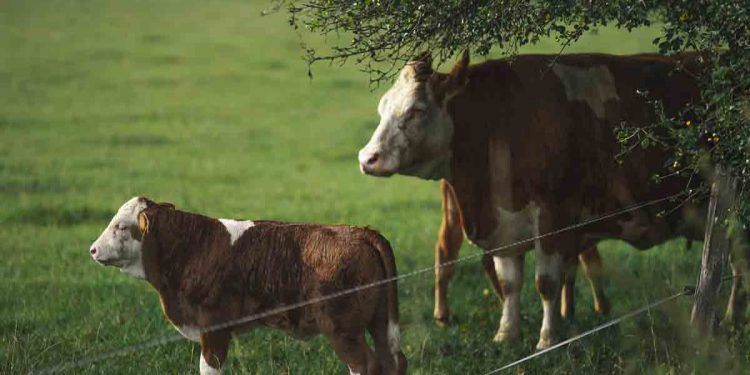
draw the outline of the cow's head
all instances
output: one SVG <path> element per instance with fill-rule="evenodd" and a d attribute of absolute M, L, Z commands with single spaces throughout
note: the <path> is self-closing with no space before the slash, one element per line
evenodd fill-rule
<path fill-rule="evenodd" d="M 360 168 L 363 173 L 376 176 L 389 176 L 395 173 L 429 179 L 438 179 L 446 177 L 451 153 L 450 145 L 453 134 L 453 124 L 446 107 L 446 102 L 466 85 L 469 60 L 468 52 L 465 52 L 449 74 L 441 74 L 433 71 L 431 58 L 426 53 L 405 65 L 393 86 L 382 96 L 378 108 L 380 122 L 370 141 L 359 153 Z"/>
<path fill-rule="evenodd" d="M 145 229 L 147 224 L 145 215 L 141 214 L 154 202 L 142 197 L 134 197 L 121 206 L 107 227 L 90 248 L 90 254 L 95 261 L 103 265 L 114 266 L 131 275 L 140 278 L 146 278 L 142 260 L 142 246 Z"/>

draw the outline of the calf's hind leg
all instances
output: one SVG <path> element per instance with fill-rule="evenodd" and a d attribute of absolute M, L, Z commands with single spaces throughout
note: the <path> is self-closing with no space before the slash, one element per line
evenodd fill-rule
<path fill-rule="evenodd" d="M 226 331 L 214 331 L 201 334 L 200 338 L 201 348 L 200 371 L 200 375 L 216 375 L 221 374 L 221 368 L 226 359 L 231 338 L 230 332 Z"/>
<path fill-rule="evenodd" d="M 367 344 L 364 336 L 364 332 L 358 333 L 334 333 L 330 332 L 325 334 L 337 355 L 348 367 L 350 374 L 367 375 L 380 374 L 380 365 Z"/>
<path fill-rule="evenodd" d="M 406 373 L 407 360 L 400 348 L 400 334 L 397 323 L 389 327 L 387 308 L 387 304 L 382 304 L 379 308 L 372 322 L 368 328 L 369 332 L 372 336 L 375 348 L 375 356 L 380 365 L 381 374 L 388 375 L 402 375 Z"/>

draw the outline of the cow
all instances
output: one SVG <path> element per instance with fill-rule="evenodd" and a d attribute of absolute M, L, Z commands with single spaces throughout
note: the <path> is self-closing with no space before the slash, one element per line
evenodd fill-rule
<path fill-rule="evenodd" d="M 454 190 L 465 237 L 487 251 L 533 237 L 533 245 L 518 245 L 494 254 L 492 259 L 502 297 L 502 315 L 495 341 L 512 341 L 520 335 L 520 293 L 523 282 L 523 254 L 532 246 L 535 252 L 535 286 L 542 300 L 543 316 L 537 349 L 548 348 L 558 340 L 558 313 L 562 281 L 568 278 L 579 253 L 606 238 L 622 239 L 639 248 L 646 248 L 679 236 L 700 241 L 703 235 L 701 220 L 685 220 L 703 211 L 698 203 L 665 201 L 608 220 L 545 237 L 540 235 L 640 203 L 677 195 L 688 187 L 689 179 L 679 173 L 665 173 L 666 150 L 660 147 L 634 148 L 622 161 L 615 157 L 622 149 L 613 132 L 623 124 L 640 130 L 658 120 L 652 101 L 659 101 L 666 117 L 678 117 L 685 106 L 699 99 L 698 77 L 702 68 L 699 54 L 689 53 L 667 57 L 651 54 L 620 56 L 600 54 L 542 55 L 520 55 L 510 59 L 490 60 L 471 66 L 466 52 L 448 73 L 435 72 L 428 54 L 406 64 L 391 87 L 382 97 L 377 108 L 381 119 L 369 142 L 359 152 L 358 159 L 362 173 L 383 178 L 397 173 L 430 180 L 445 179 Z M 652 182 L 655 174 L 666 175 L 657 183 Z"/>
<path fill-rule="evenodd" d="M 277 328 L 297 338 L 306 339 L 322 333 L 352 374 L 405 374 L 407 361 L 400 349 L 397 290 L 396 282 L 392 281 L 329 299 L 324 297 L 353 288 L 395 278 L 396 270 L 393 252 L 388 241 L 374 230 L 342 225 L 337 226 L 259 221 L 218 219 L 178 210 L 172 204 L 158 203 L 144 197 L 134 197 L 122 205 L 104 231 L 89 249 L 93 260 L 102 265 L 113 266 L 130 275 L 147 281 L 159 294 L 162 308 L 166 317 L 184 337 L 201 344 L 200 374 L 219 374 L 226 358 L 232 334 L 257 326 Z M 276 314 L 259 315 L 261 319 L 251 320 L 246 317 L 295 304 L 303 304 L 300 308 L 284 310 Z M 375 347 L 374 354 L 365 340 L 366 330 L 372 337 Z"/>
<path fill-rule="evenodd" d="M 454 273 L 455 266 L 453 262 L 457 259 L 463 240 L 464 235 L 459 206 L 454 192 L 448 181 L 440 180 L 442 219 L 435 248 L 435 299 L 434 318 L 438 327 L 445 327 L 450 319 L 450 312 L 448 300 L 448 287 Z M 601 257 L 595 244 L 583 251 L 569 268 L 571 272 L 566 273 L 563 282 L 560 311 L 562 318 L 573 319 L 575 307 L 574 298 L 575 280 L 578 261 L 583 266 L 584 272 L 590 284 L 594 305 L 594 309 L 598 314 L 607 315 L 612 307 L 604 291 L 602 280 L 603 267 Z M 496 295 L 502 298 L 502 291 L 495 270 L 491 254 L 485 254 L 482 258 L 482 264 L 484 272 L 491 284 Z"/>

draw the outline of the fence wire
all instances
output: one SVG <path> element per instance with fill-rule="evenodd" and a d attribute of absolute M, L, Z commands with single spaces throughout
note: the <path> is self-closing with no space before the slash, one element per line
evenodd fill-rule
<path fill-rule="evenodd" d="M 495 374 L 515 367 L 523 363 L 567 345 L 593 334 L 641 314 L 653 308 L 675 299 L 681 296 L 691 295 L 693 291 L 687 288 L 682 291 L 632 311 L 608 322 L 595 327 L 585 332 L 570 338 L 547 348 L 536 352 L 492 371 L 485 373 L 485 375 Z"/>
<path fill-rule="evenodd" d="M 583 338 L 618 324 L 650 310 L 658 306 L 666 303 L 683 296 L 693 296 L 695 292 L 695 287 L 686 285 L 682 291 L 648 304 L 612 320 L 602 324 L 580 334 L 563 341 L 548 348 L 541 350 L 515 361 L 486 373 L 484 375 L 494 374 L 511 369 L 523 363 L 570 344 Z M 728 276 L 721 279 L 722 282 L 730 280 L 740 276 Z"/>
<path fill-rule="evenodd" d="M 531 244 L 535 241 L 580 228 L 634 211 L 677 198 L 686 194 L 684 191 L 670 196 L 640 203 L 549 232 L 487 250 L 471 254 L 438 264 L 359 286 L 323 296 L 293 304 L 283 306 L 222 323 L 213 325 L 200 330 L 199 333 L 208 333 L 259 320 L 267 317 L 352 294 L 368 289 L 399 281 L 487 255 L 500 256 L 511 255 L 507 250 L 522 245 Z M 31 374 L 53 374 L 87 366 L 109 359 L 178 341 L 185 338 L 179 334 L 173 334 L 156 338 L 97 355 L 83 357 L 76 360 L 58 364 L 58 365 L 38 370 L 33 370 Z M 553 347 L 560 347 L 570 339 Z M 691 198 L 696 194 L 692 194 L 685 199 Z M 671 297 L 676 298 L 677 295 Z"/>

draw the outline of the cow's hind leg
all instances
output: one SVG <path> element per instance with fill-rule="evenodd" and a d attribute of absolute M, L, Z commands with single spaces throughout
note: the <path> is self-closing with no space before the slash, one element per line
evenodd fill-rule
<path fill-rule="evenodd" d="M 484 254 L 482 258 L 482 264 L 483 270 L 491 285 L 497 297 L 504 299 L 501 288 L 497 273 L 495 267 L 493 257 L 491 254 Z"/>
<path fill-rule="evenodd" d="M 578 265 L 578 259 L 575 257 L 570 257 L 572 258 L 564 260 L 563 273 L 562 299 L 560 306 L 560 313 L 563 318 L 568 319 L 573 319 L 575 312 L 575 284 Z"/>
<path fill-rule="evenodd" d="M 604 289 L 602 284 L 603 276 L 603 264 L 600 255 L 596 246 L 594 245 L 585 248 L 587 249 L 578 256 L 590 284 L 594 300 L 594 307 L 595 311 L 601 314 L 608 314 L 611 308 L 610 303 L 604 292 Z"/>
<path fill-rule="evenodd" d="M 496 335 L 493 340 L 497 342 L 506 341 L 512 341 L 520 336 L 520 295 L 523 283 L 523 272 L 524 254 L 506 257 L 493 257 L 494 265 L 503 298 L 502 301 L 502 315 L 500 325 Z"/>
<path fill-rule="evenodd" d="M 747 254 L 744 254 L 745 248 L 735 251 L 730 255 L 730 264 L 732 272 L 731 289 L 723 324 L 730 325 L 734 327 L 739 327 L 742 323 L 747 305 L 748 294 L 745 284 L 747 281 L 746 273 L 748 270 L 748 262 L 746 258 Z"/>
<path fill-rule="evenodd" d="M 454 273 L 454 264 L 444 264 L 456 260 L 463 240 L 463 231 L 461 221 L 460 212 L 456 198 L 452 188 L 447 182 L 441 180 L 442 206 L 442 210 L 443 216 L 438 239 L 435 249 L 435 301 L 434 316 L 437 325 L 442 327 L 448 322 L 450 313 L 449 311 L 447 294 L 450 281 Z"/>

